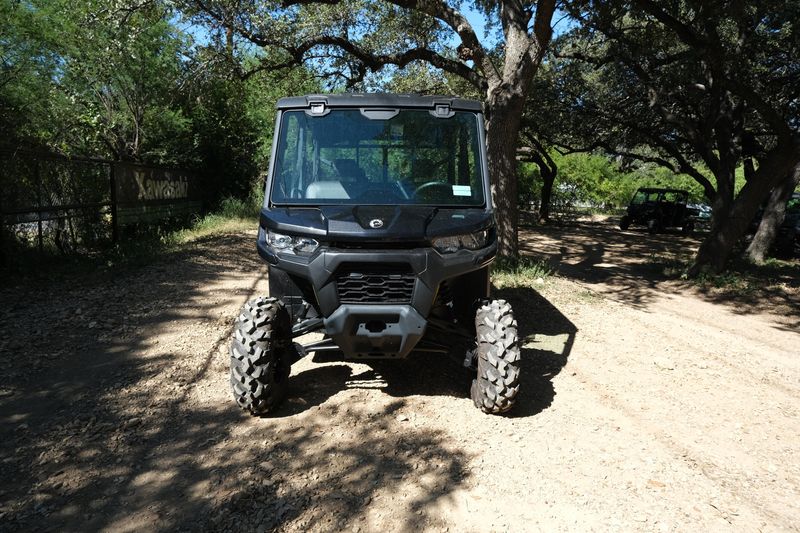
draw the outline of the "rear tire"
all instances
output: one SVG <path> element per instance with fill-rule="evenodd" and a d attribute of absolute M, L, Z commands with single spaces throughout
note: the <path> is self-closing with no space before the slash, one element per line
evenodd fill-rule
<path fill-rule="evenodd" d="M 620 219 L 619 226 L 621 230 L 626 230 L 629 228 L 630 224 L 630 219 L 628 216 L 624 216 Z"/>
<path fill-rule="evenodd" d="M 520 367 L 520 352 L 518 344 L 517 324 L 510 305 L 505 300 L 494 300 L 483 305 L 477 310 L 475 319 L 477 338 L 477 378 L 472 382 L 471 397 L 475 405 L 485 413 L 498 414 L 510 410 L 514 405 L 519 389 Z"/>
<path fill-rule="evenodd" d="M 289 316 L 282 302 L 274 298 L 260 297 L 250 301 L 243 306 L 236 322 L 235 331 L 230 350 L 231 360 L 231 386 L 234 397 L 239 406 L 254 415 L 261 415 L 267 413 L 278 405 L 286 393 L 290 368 L 289 347 L 291 343 L 291 333 Z"/>

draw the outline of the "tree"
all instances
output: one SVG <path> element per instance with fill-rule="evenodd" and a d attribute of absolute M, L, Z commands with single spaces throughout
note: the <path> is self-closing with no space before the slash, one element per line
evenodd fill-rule
<path fill-rule="evenodd" d="M 746 251 L 749 258 L 756 263 L 762 263 L 774 242 L 779 229 L 785 218 L 787 202 L 795 190 L 800 184 L 800 165 L 796 165 L 783 181 L 771 191 L 756 233 Z"/>
<path fill-rule="evenodd" d="M 175 90 L 183 85 L 185 73 L 182 59 L 188 55 L 188 37 L 177 30 L 169 21 L 171 9 L 157 2 L 150 2 L 131 11 L 123 10 L 103 12 L 99 9 L 109 2 L 99 1 L 72 23 L 90 29 L 79 32 L 76 27 L 64 33 L 77 36 L 75 40 L 69 40 L 67 50 L 68 68 L 61 87 L 80 112 L 77 136 L 101 142 L 112 159 L 163 163 L 171 157 L 163 150 L 177 139 L 190 140 L 191 123 L 180 107 L 181 91 Z"/>
<path fill-rule="evenodd" d="M 553 194 L 553 189 L 558 172 L 558 166 L 550 154 L 554 139 L 565 135 L 563 117 L 564 108 L 560 103 L 560 88 L 558 84 L 559 79 L 555 76 L 553 58 L 549 57 L 543 63 L 532 84 L 531 91 L 538 96 L 535 100 L 528 101 L 524 111 L 521 130 L 521 145 L 518 151 L 518 160 L 537 164 L 542 181 L 539 203 L 538 219 L 542 222 L 549 222 Z"/>
<path fill-rule="evenodd" d="M 59 58 L 49 45 L 49 40 L 55 37 L 54 32 L 41 18 L 36 16 L 21 3 L 10 0 L 0 0 L 0 20 L 4 20 L 0 42 L 0 142 L 3 148 L 22 145 L 33 147 L 40 145 L 43 140 L 40 134 L 42 125 L 35 118 L 43 115 L 56 96 L 52 93 L 50 80 L 58 73 Z"/>
<path fill-rule="evenodd" d="M 197 168 L 202 182 L 203 197 L 210 205 L 226 197 L 246 198 L 252 193 L 254 186 L 259 187 L 262 183 L 253 184 L 268 167 L 277 99 L 288 92 L 316 92 L 320 87 L 305 69 L 296 69 L 291 72 L 256 72 L 245 80 L 237 76 L 232 70 L 253 62 L 252 56 L 243 58 L 244 65 L 235 65 L 213 62 L 218 50 L 212 42 L 207 48 L 199 51 L 194 67 L 198 73 L 183 99 L 184 113 L 192 120 L 192 141 L 183 157 L 190 157 L 190 164 Z"/>
<path fill-rule="evenodd" d="M 762 201 L 800 160 L 800 137 L 797 118 L 797 97 L 800 86 L 798 5 L 788 0 L 753 3 L 721 0 L 662 3 L 646 0 L 604 2 L 570 1 L 569 11 L 581 25 L 559 44 L 558 54 L 565 59 L 561 75 L 576 81 L 572 93 L 567 95 L 576 116 L 571 126 L 589 144 L 623 156 L 654 162 L 691 175 L 702 185 L 715 210 L 711 231 L 701 246 L 689 273 L 696 274 L 707 267 L 715 271 L 723 269 L 735 243 L 741 238 Z M 755 161 L 739 194 L 735 194 L 736 168 L 747 159 Z M 715 183 L 703 174 L 702 167 L 709 168 Z"/>
<path fill-rule="evenodd" d="M 159 1 L 120 5 L 112 0 L 88 0 L 78 3 L 61 0 L 17 2 L 0 1 L 9 21 L 8 32 L 0 45 L 5 68 L 11 75 L 2 77 L 13 105 L 3 123 L 16 122 L 16 142 L 63 154 L 89 155 L 131 160 L 158 159 L 166 140 L 186 136 L 187 122 L 180 112 L 179 99 L 183 73 L 183 59 L 188 52 L 186 37 L 169 22 L 171 10 Z"/>
<path fill-rule="evenodd" d="M 479 37 L 465 16 L 445 0 L 287 0 L 282 4 L 266 1 L 193 0 L 189 6 L 207 26 L 232 33 L 267 51 L 267 57 L 257 69 L 266 70 L 313 63 L 331 79 L 343 79 L 350 88 L 363 84 L 368 74 L 378 72 L 388 67 L 403 68 L 416 62 L 423 62 L 467 81 L 481 93 L 485 111 L 489 170 L 492 181 L 492 192 L 498 220 L 499 254 L 518 257 L 517 232 L 518 207 L 516 150 L 523 111 L 529 97 L 531 84 L 552 37 L 551 23 L 556 0 L 475 2 L 474 6 L 500 28 L 500 44 L 495 50 Z"/>
<path fill-rule="evenodd" d="M 517 159 L 520 161 L 533 163 L 537 165 L 542 182 L 539 200 L 538 219 L 542 222 L 549 222 L 553 189 L 555 181 L 558 171 L 558 167 L 550 154 L 548 150 L 529 128 L 525 128 L 522 132 L 522 144 L 517 151 Z"/>

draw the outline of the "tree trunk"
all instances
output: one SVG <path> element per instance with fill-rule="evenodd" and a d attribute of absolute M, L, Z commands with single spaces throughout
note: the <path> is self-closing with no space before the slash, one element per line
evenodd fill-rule
<path fill-rule="evenodd" d="M 522 153 L 517 155 L 519 160 L 536 163 L 543 181 L 540 193 L 540 201 L 538 213 L 538 222 L 549 222 L 553 187 L 558 170 L 557 166 L 543 144 L 537 140 L 535 136 L 529 132 L 524 132 L 523 136 L 527 141 L 529 145 L 519 149 Z"/>
<path fill-rule="evenodd" d="M 800 153 L 796 144 L 790 150 L 782 146 L 773 150 L 757 170 L 753 178 L 747 182 L 733 202 L 727 201 L 729 194 L 719 194 L 714 205 L 714 212 L 711 231 L 700 247 L 694 263 L 689 271 L 689 276 L 695 276 L 705 270 L 710 270 L 715 273 L 722 272 L 736 243 L 742 238 L 760 206 L 770 192 L 800 161 Z"/>
<path fill-rule="evenodd" d="M 793 192 L 800 182 L 800 164 L 795 167 L 779 185 L 773 189 L 769 196 L 764 212 L 756 233 L 746 252 L 749 258 L 756 263 L 763 263 L 777 236 L 778 230 L 783 223 L 785 216 L 786 204 Z"/>
<path fill-rule="evenodd" d="M 543 222 L 549 222 L 550 218 L 550 212 L 554 182 L 556 177 L 557 170 L 540 166 L 540 171 L 543 181 L 541 192 L 541 201 L 539 213 L 539 220 Z"/>
<path fill-rule="evenodd" d="M 488 166 L 492 185 L 492 195 L 495 211 L 498 236 L 498 255 L 516 260 L 519 256 L 518 245 L 518 182 L 516 152 L 524 99 L 506 95 L 494 99 L 495 105 L 488 104 L 489 119 L 486 127 Z"/>
<path fill-rule="evenodd" d="M 551 21 L 555 8 L 555 0 L 537 0 L 533 27 L 533 35 L 529 34 L 530 12 L 526 10 L 521 2 L 500 2 L 500 15 L 505 35 L 503 69 L 499 70 L 488 60 L 486 70 L 492 73 L 487 81 L 484 105 L 488 120 L 486 128 L 488 165 L 491 181 L 499 241 L 498 254 L 515 260 L 519 259 L 518 238 L 518 182 L 516 154 L 524 107 L 535 74 L 541 62 L 552 35 Z"/>

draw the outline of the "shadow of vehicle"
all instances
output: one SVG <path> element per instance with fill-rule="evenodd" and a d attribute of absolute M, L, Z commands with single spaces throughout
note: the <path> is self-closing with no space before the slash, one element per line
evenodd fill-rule
<path fill-rule="evenodd" d="M 286 399 L 273 411 L 261 416 L 261 418 L 268 419 L 290 417 L 323 404 L 332 396 L 343 389 L 345 384 L 351 379 L 352 371 L 351 367 L 345 364 L 332 364 L 312 368 L 297 373 L 293 370 L 289 380 L 289 386 Z"/>
<path fill-rule="evenodd" d="M 521 349 L 521 387 L 516 406 L 509 414 L 513 417 L 522 417 L 533 416 L 547 409 L 553 402 L 556 394 L 553 380 L 567 364 L 578 332 L 577 328 L 562 312 L 535 290 L 527 287 L 496 289 L 493 296 L 509 301 L 513 307 L 518 324 Z"/>
<path fill-rule="evenodd" d="M 351 376 L 342 370 L 345 365 L 331 365 L 304 371 L 292 377 L 292 392 L 288 401 L 289 407 L 280 407 L 273 416 L 289 416 L 314 406 L 336 392 L 330 388 L 346 388 L 379 389 L 391 396 L 400 398 L 417 395 L 468 398 L 470 385 L 475 373 L 463 367 L 463 358 L 436 354 L 414 352 L 405 360 L 358 360 L 370 369 Z M 515 417 L 534 416 L 550 406 L 555 396 L 552 380 L 566 364 L 578 330 L 556 307 L 530 287 L 494 290 L 493 297 L 508 300 L 513 307 L 518 324 L 521 353 L 521 386 L 516 405 L 508 414 Z M 319 393 L 300 392 L 302 387 L 320 387 Z M 327 362 L 337 360 L 332 356 L 314 360 Z"/>

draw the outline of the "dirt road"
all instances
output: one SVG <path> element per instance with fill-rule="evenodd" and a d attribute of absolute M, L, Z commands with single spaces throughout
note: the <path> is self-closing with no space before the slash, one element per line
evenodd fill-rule
<path fill-rule="evenodd" d="M 644 265 L 654 243 L 635 231 L 621 240 L 602 225 L 526 234 L 527 252 L 550 258 L 563 274 L 533 288 L 499 290 L 514 305 L 524 339 L 522 392 L 515 412 L 506 418 L 478 413 L 468 398 L 469 377 L 451 360 L 417 356 L 401 364 L 299 363 L 293 368 L 290 398 L 274 416 L 254 419 L 238 411 L 228 390 L 227 345 L 233 318 L 243 301 L 266 290 L 265 273 L 249 235 L 207 238 L 152 265 L 115 275 L 107 272 L 40 286 L 0 287 L 0 531 L 172 530 L 259 531 L 621 531 L 796 531 L 800 523 L 800 342 L 796 291 L 785 294 L 780 313 L 705 296 L 655 276 L 641 278 L 623 258 L 638 254 Z M 664 236 L 661 245 L 677 246 L 682 236 Z"/>

